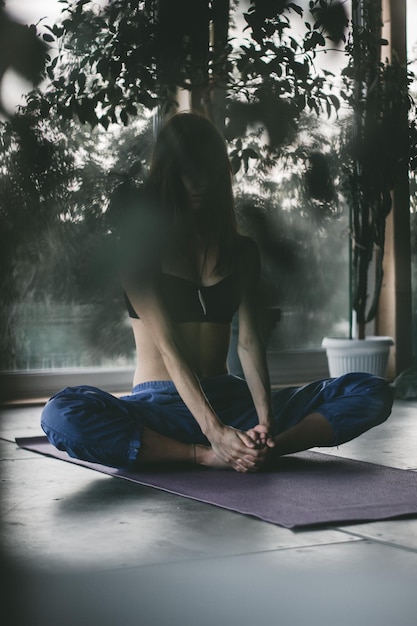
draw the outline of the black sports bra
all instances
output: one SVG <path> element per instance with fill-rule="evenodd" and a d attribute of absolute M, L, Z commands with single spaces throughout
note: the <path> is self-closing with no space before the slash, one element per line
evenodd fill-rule
<path fill-rule="evenodd" d="M 160 273 L 158 277 L 158 284 L 167 310 L 174 322 L 207 322 L 230 323 L 234 314 L 239 306 L 240 300 L 237 275 L 233 272 L 212 286 L 200 286 L 186 279 L 170 274 Z M 125 300 L 128 313 L 131 318 L 139 319 L 139 317 L 125 293 Z"/>

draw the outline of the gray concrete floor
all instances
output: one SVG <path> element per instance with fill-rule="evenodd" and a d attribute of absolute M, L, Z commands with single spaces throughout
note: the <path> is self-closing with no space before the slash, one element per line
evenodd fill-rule
<path fill-rule="evenodd" d="M 14 437 L 42 435 L 39 425 L 40 406 L 3 408 L 0 423 L 0 455 L 2 467 L 2 546 L 4 577 L 1 587 L 3 615 L 8 615 L 5 626 L 70 625 L 108 626 L 223 625 L 253 625 L 271 622 L 282 625 L 417 626 L 417 518 L 293 531 L 222 509 L 110 477 L 17 448 Z M 417 401 L 396 401 L 391 418 L 382 426 L 337 449 L 325 450 L 332 454 L 417 471 Z"/>

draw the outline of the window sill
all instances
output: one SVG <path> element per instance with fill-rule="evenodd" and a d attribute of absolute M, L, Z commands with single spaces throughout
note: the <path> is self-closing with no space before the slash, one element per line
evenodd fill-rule
<path fill-rule="evenodd" d="M 129 393 L 132 387 L 134 368 L 72 368 L 67 369 L 13 371 L 0 373 L 0 397 L 2 403 L 33 403 L 48 398 L 64 387 L 68 386 L 89 385 L 98 387 L 115 395 Z M 325 351 L 321 349 L 291 350 L 267 353 L 272 386 L 282 386 L 302 384 L 315 379 L 325 378 L 329 376 Z"/>

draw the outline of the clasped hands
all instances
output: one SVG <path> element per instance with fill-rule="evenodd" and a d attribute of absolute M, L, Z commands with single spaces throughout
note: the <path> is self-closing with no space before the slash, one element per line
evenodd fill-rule
<path fill-rule="evenodd" d="M 242 431 L 229 426 L 223 426 L 210 440 L 213 451 L 219 459 L 239 472 L 252 472 L 260 470 L 265 464 L 271 450 L 276 445 L 267 425 L 259 424 L 246 431 Z"/>

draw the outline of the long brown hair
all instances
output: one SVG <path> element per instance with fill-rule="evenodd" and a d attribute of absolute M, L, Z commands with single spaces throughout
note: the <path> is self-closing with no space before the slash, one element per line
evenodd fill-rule
<path fill-rule="evenodd" d="M 225 143 L 219 132 L 209 120 L 197 113 L 180 113 L 171 117 L 161 128 L 155 143 L 146 186 L 156 201 L 156 207 L 169 226 L 172 238 L 180 242 L 187 232 L 187 224 L 189 216 L 187 195 L 181 176 L 190 169 L 204 171 L 208 178 L 208 198 L 207 207 L 204 211 L 204 228 L 209 242 L 215 245 L 218 251 L 216 267 L 217 271 L 228 271 L 233 261 L 237 238 L 237 230 L 233 196 L 230 164 Z"/>

